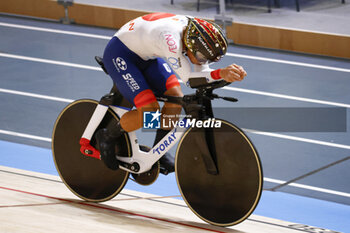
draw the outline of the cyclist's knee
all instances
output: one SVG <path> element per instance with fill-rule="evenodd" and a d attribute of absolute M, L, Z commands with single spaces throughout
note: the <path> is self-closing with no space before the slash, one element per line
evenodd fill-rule
<path fill-rule="evenodd" d="M 143 123 L 143 112 L 146 111 L 156 111 L 160 109 L 160 107 L 157 101 L 155 101 L 142 106 L 137 107 L 136 109 L 128 112 L 123 115 L 120 120 L 120 123 L 122 127 L 125 131 L 130 132 L 138 129 L 142 127 Z"/>
<path fill-rule="evenodd" d="M 160 110 L 160 106 L 158 102 L 157 101 L 153 101 L 155 102 L 152 102 L 148 104 L 141 106 L 143 107 L 138 107 L 137 110 L 138 111 L 143 114 L 143 112 L 147 111 L 151 111 L 152 112 L 158 111 Z"/>
<path fill-rule="evenodd" d="M 182 97 L 183 95 L 183 93 L 180 86 L 175 86 L 171 88 L 164 92 L 164 95 L 173 96 Z"/>

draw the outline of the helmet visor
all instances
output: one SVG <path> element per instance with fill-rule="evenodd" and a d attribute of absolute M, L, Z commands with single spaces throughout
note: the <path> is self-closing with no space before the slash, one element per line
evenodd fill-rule
<path fill-rule="evenodd" d="M 203 65 L 204 64 L 208 64 L 209 62 L 209 61 L 201 52 L 197 51 L 196 51 L 194 55 L 199 64 Z"/>
<path fill-rule="evenodd" d="M 194 54 L 194 55 L 199 64 L 203 65 L 206 64 L 211 64 L 211 63 L 219 61 L 223 56 L 220 56 L 216 57 L 216 59 L 214 61 L 209 59 L 204 55 L 201 52 L 197 51 Z"/>

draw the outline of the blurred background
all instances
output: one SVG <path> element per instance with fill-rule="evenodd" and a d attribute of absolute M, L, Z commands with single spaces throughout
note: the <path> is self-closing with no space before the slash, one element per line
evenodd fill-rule
<path fill-rule="evenodd" d="M 0 0 L 0 165 L 4 166 L 57 175 L 51 153 L 51 134 L 56 119 L 62 109 L 73 100 L 84 98 L 99 99 L 111 89 L 112 80 L 103 73 L 94 60 L 94 55 L 101 55 L 108 41 L 120 27 L 133 18 L 152 12 L 166 12 L 201 17 L 215 21 L 223 26 L 231 43 L 226 56 L 212 68 L 219 68 L 234 63 L 241 65 L 247 70 L 248 75 L 243 82 L 233 84 L 217 93 L 226 96 L 238 97 L 239 102 L 235 104 L 214 100 L 214 107 L 217 111 L 218 117 L 227 119 L 240 126 L 244 114 L 239 115 L 240 110 L 264 108 L 268 109 L 339 108 L 343 114 L 341 118 L 328 118 L 322 121 L 320 115 L 313 116 L 317 122 L 338 121 L 342 119 L 343 130 L 329 131 L 278 130 L 278 124 L 285 124 L 288 113 L 274 121 L 274 130 L 258 131 L 254 128 L 245 127 L 246 132 L 255 145 L 260 155 L 264 170 L 264 192 L 260 203 L 254 214 L 350 233 L 349 217 L 350 213 L 350 153 L 349 114 L 350 100 L 350 2 L 345 0 L 190 0 L 77 0 L 73 1 L 35 0 Z M 126 188 L 163 196 L 179 195 L 174 174 L 167 176 L 161 176 L 153 186 L 142 187 L 129 180 Z M 137 135 L 142 143 L 152 145 L 154 136 L 151 132 L 141 132 Z M 184 93 L 192 93 L 191 89 L 182 85 Z"/>

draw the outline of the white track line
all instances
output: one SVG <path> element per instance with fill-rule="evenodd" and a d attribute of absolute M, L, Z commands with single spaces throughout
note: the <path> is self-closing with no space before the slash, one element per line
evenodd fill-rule
<path fill-rule="evenodd" d="M 0 22 L 0 26 L 16 28 L 23 29 L 38 31 L 54 33 L 63 34 L 69 35 L 86 37 L 93 38 L 108 40 L 111 39 L 111 36 L 104 36 L 93 34 L 87 33 L 83 33 L 70 31 L 53 29 L 40 27 L 31 26 L 14 24 Z"/>
<path fill-rule="evenodd" d="M 251 94 L 262 95 L 272 97 L 287 99 L 304 102 L 307 102 L 321 104 L 335 106 L 339 107 L 350 108 L 350 104 L 346 104 L 342 103 L 327 101 L 320 100 L 308 98 L 293 96 L 281 94 L 266 92 L 240 88 L 232 87 L 228 87 L 226 86 L 221 89 L 232 91 L 247 93 Z M 180 83 L 183 83 L 183 81 L 179 80 Z"/>
<path fill-rule="evenodd" d="M 0 57 L 4 57 L 9 58 L 24 60 L 38 62 L 51 64 L 65 66 L 76 68 L 86 69 L 90 70 L 101 71 L 103 70 L 99 67 L 85 65 L 67 62 L 58 61 L 54 60 L 45 59 L 32 57 L 17 55 L 5 53 L 0 53 Z"/>
<path fill-rule="evenodd" d="M 56 101 L 70 103 L 74 101 L 75 100 L 62 98 L 57 97 L 47 96 L 48 95 L 35 94 L 27 92 L 18 91 L 6 89 L 0 88 L 0 92 L 1 92 L 9 94 L 13 94 L 17 95 L 26 96 L 30 97 L 43 99 Z"/>
<path fill-rule="evenodd" d="M 333 147 L 341 149 L 345 149 L 350 150 L 350 146 L 348 145 L 340 144 L 336 143 L 332 143 L 324 141 L 317 140 L 300 137 L 293 136 L 275 133 L 265 132 L 248 129 L 241 129 L 244 130 L 246 132 L 255 134 L 267 136 L 280 138 L 289 140 L 298 141 L 302 142 L 309 143 L 326 146 L 331 147 Z"/>
<path fill-rule="evenodd" d="M 315 191 L 320 192 L 337 195 L 339 196 L 350 197 L 350 193 L 347 193 L 333 190 L 316 187 L 312 186 L 295 183 L 290 183 L 289 186 L 297 187 L 299 188 L 311 190 Z M 264 181 L 274 183 L 282 184 L 286 183 L 286 181 L 275 179 L 265 177 L 264 180 Z"/>
<path fill-rule="evenodd" d="M 269 62 L 273 62 L 277 63 L 293 65 L 306 67 L 319 69 L 323 69 L 341 72 L 350 72 L 350 69 L 334 67 L 307 63 L 290 61 L 285 60 L 268 58 L 241 54 L 231 53 L 227 53 L 226 56 L 237 57 L 246 59 L 250 59 Z M 70 31 L 54 29 L 39 27 L 32 26 L 22 25 L 7 23 L 0 22 L 0 26 L 16 28 L 23 29 L 38 31 L 48 32 L 53 33 L 64 34 L 69 35 L 86 37 L 100 39 L 108 40 L 112 37 L 108 36 L 104 36 L 93 34 L 87 33 L 83 33 Z"/>
<path fill-rule="evenodd" d="M 12 131 L 2 130 L 0 128 L 0 134 L 3 134 L 13 136 L 24 138 L 26 138 L 36 140 L 48 142 L 51 142 L 51 138 L 36 136 L 28 134 L 20 133 Z"/>
<path fill-rule="evenodd" d="M 341 103 L 328 101 L 314 99 L 301 97 L 287 95 L 260 91 L 253 90 L 240 88 L 232 87 L 223 87 L 222 89 L 233 91 L 234 91 L 253 94 L 258 95 L 262 95 L 272 97 L 287 99 L 304 102 L 314 103 L 328 105 L 335 106 L 339 107 L 350 108 L 350 104 Z"/>
<path fill-rule="evenodd" d="M 316 187 L 312 186 L 295 183 L 290 183 L 289 186 L 291 186 L 314 191 L 326 193 L 340 196 L 349 197 L 350 197 L 350 193 L 341 192 L 333 190 Z M 25 138 L 42 141 L 49 142 L 51 143 L 51 138 L 37 136 L 21 133 L 10 131 L 4 130 L 0 130 L 0 134 L 2 134 L 20 137 Z M 282 184 L 288 182 L 281 180 L 264 177 L 264 181 L 273 183 Z"/>
<path fill-rule="evenodd" d="M 275 59 L 263 57 L 253 56 L 240 54 L 230 53 L 226 53 L 226 56 L 238 57 L 240 58 L 256 60 L 262 61 L 279 63 L 284 64 L 300 66 L 306 67 L 319 69 L 323 69 L 335 71 L 344 72 L 350 72 L 350 69 L 334 67 L 329 66 L 319 65 L 307 63 L 298 62 L 283 60 L 279 59 Z"/>

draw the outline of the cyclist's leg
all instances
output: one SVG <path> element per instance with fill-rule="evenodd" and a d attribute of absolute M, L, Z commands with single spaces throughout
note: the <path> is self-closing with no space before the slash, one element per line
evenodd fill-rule
<path fill-rule="evenodd" d="M 123 133 L 123 131 L 132 131 L 139 128 L 141 126 L 142 116 L 142 110 L 148 107 L 153 110 L 159 108 L 159 106 L 153 93 L 150 89 L 139 67 L 147 65 L 145 61 L 126 47 L 118 38 L 113 37 L 106 47 L 103 57 L 104 64 L 106 69 L 124 98 L 137 107 L 137 109 L 124 114 L 120 120 L 119 125 L 112 130 L 102 129 L 98 132 L 96 134 L 100 147 L 101 157 L 107 166 L 112 169 L 117 169 L 118 167 L 115 155 L 115 142 Z"/>
<path fill-rule="evenodd" d="M 181 112 L 182 106 L 177 104 L 166 102 L 163 107 L 162 110 L 162 114 L 166 116 L 168 116 L 166 120 L 174 122 L 177 122 L 179 118 L 178 116 Z M 164 95 L 170 96 L 183 97 L 183 94 L 180 86 L 175 86 L 171 88 L 164 92 Z M 171 126 L 167 128 L 163 127 L 164 130 L 171 130 L 174 124 L 167 124 L 168 127 L 169 125 Z"/>
<path fill-rule="evenodd" d="M 156 93 L 160 95 L 164 94 L 165 95 L 181 97 L 183 96 L 180 85 L 173 71 L 163 59 L 158 58 L 152 61 L 152 63 L 144 72 L 145 77 L 146 77 L 149 84 Z M 166 122 L 167 120 L 173 121 L 177 120 L 177 115 L 181 113 L 181 106 L 176 104 L 170 103 L 165 103 L 162 109 L 162 116 L 167 116 Z M 166 174 L 174 171 L 174 157 L 169 154 L 171 153 L 166 153 L 160 160 L 161 169 L 161 173 Z M 172 127 L 161 128 L 157 130 L 157 131 L 153 146 L 157 144 L 164 136 L 168 134 Z"/>
<path fill-rule="evenodd" d="M 138 129 L 142 127 L 143 123 L 143 112 L 146 111 L 152 111 L 152 112 L 156 111 L 160 109 L 158 102 L 155 99 L 155 101 L 145 105 L 139 106 L 134 110 L 132 110 L 126 113 L 121 117 L 120 122 L 120 123 L 122 127 L 125 131 L 130 132 Z"/>
<path fill-rule="evenodd" d="M 156 58 L 158 59 L 153 60 L 144 72 L 145 78 L 146 76 L 147 81 L 156 94 L 161 95 L 167 95 L 171 96 L 182 97 L 183 95 L 180 85 L 177 79 L 175 74 L 168 64 L 161 58 Z M 168 103 L 166 102 L 162 109 L 162 116 L 166 116 L 166 121 L 176 121 L 178 116 L 181 112 L 182 106 L 172 103 Z M 163 129 L 171 131 L 172 127 L 167 127 L 163 126 Z M 173 126 L 173 124 L 165 124 L 168 126 Z"/>

